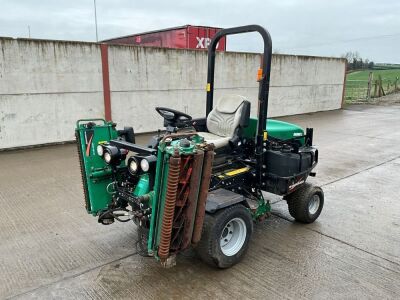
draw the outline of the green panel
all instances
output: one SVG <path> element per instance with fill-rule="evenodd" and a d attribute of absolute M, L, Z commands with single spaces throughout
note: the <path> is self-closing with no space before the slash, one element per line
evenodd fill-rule
<path fill-rule="evenodd" d="M 297 125 L 286 122 L 281 121 L 277 120 L 269 119 L 267 121 L 267 129 L 268 135 L 275 138 L 284 140 L 292 138 L 298 135 L 303 135 L 304 133 L 303 129 Z M 245 137 L 250 138 L 255 138 L 256 134 L 257 126 L 257 118 L 250 118 L 249 126 L 244 129 L 243 133 Z"/>
<path fill-rule="evenodd" d="M 117 137 L 117 132 L 111 123 L 107 123 L 103 120 L 81 120 L 77 122 L 76 133 L 82 173 L 83 185 L 85 193 L 86 206 L 87 212 L 95 215 L 100 211 L 106 209 L 108 205 L 111 201 L 112 195 L 107 192 L 107 186 L 112 182 L 111 169 L 97 153 L 96 149 L 98 144 L 102 142 L 106 142 Z M 85 125 L 90 121 L 100 121 L 104 124 L 91 127 Z"/>
<path fill-rule="evenodd" d="M 149 233 L 148 242 L 148 251 L 151 255 L 155 249 L 155 245 L 154 236 L 157 234 L 155 229 L 157 225 L 156 223 L 158 210 L 157 210 L 159 201 L 161 180 L 163 176 L 162 175 L 164 171 L 164 164 L 163 162 L 164 158 L 164 154 L 161 147 L 159 146 L 157 157 L 156 173 L 155 177 L 154 190 L 154 194 L 151 200 L 151 204 L 152 212 L 151 216 Z"/>
<path fill-rule="evenodd" d="M 150 189 L 149 184 L 150 186 L 150 182 L 149 175 L 148 173 L 141 175 L 133 193 L 134 196 L 138 197 L 146 194 L 149 193 Z"/>
<path fill-rule="evenodd" d="M 271 120 L 271 119 L 267 121 L 267 129 L 268 135 L 272 136 L 272 137 L 285 140 L 286 139 L 290 139 L 294 137 L 303 135 L 304 133 L 303 129 L 297 125 L 286 122 L 275 120 Z"/>
<path fill-rule="evenodd" d="M 172 141 L 170 146 L 166 146 L 165 148 L 165 152 L 171 155 L 173 155 L 175 150 L 178 149 L 180 154 L 189 154 L 193 153 L 195 148 L 195 143 L 191 141 L 188 147 L 184 147 L 180 146 L 180 141 L 182 140 L 174 140 L 176 141 Z"/>

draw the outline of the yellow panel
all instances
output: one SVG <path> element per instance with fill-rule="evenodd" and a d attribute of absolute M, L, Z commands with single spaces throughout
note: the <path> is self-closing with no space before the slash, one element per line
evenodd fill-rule
<path fill-rule="evenodd" d="M 268 135 L 267 131 L 264 131 L 264 133 L 263 140 L 266 141 L 267 141 L 268 137 Z"/>
<path fill-rule="evenodd" d="M 238 169 L 231 171 L 230 171 L 226 173 L 224 174 L 228 176 L 233 176 L 241 173 L 246 172 L 250 169 L 249 167 L 245 167 L 243 168 Z"/>

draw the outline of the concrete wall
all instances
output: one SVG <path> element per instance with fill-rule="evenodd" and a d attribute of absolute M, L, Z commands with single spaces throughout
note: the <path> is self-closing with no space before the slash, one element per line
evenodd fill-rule
<path fill-rule="evenodd" d="M 205 89 L 207 66 L 207 56 L 205 52 L 185 50 L 173 50 L 119 46 L 110 46 L 109 51 L 110 79 L 113 119 L 119 124 L 131 124 L 137 132 L 152 131 L 158 129 L 162 123 L 161 117 L 153 112 L 156 106 L 166 106 L 186 112 L 195 117 L 205 116 Z M 337 109 L 341 107 L 345 64 L 343 60 L 331 58 L 279 55 L 274 55 L 272 61 L 269 116 L 273 117 Z M 232 93 L 244 95 L 252 102 L 252 115 L 256 115 L 257 109 L 258 84 L 255 79 L 260 62 L 260 56 L 256 54 L 242 53 L 218 53 L 216 63 L 215 86 L 216 86 L 215 99 L 225 93 Z M 136 117 L 139 111 L 140 118 Z"/>
<path fill-rule="evenodd" d="M 5 148 L 74 140 L 74 123 L 78 118 L 104 117 L 101 58 L 99 45 L 88 43 L 0 39 L 0 147 Z M 129 125 L 134 127 L 136 132 L 148 132 L 162 127 L 162 119 L 153 109 L 157 106 L 168 106 L 188 113 L 198 118 L 205 114 L 205 94 L 207 57 L 206 52 L 187 50 L 179 50 L 122 46 L 109 46 L 108 53 L 112 116 L 114 121 L 121 125 Z M 275 55 L 272 62 L 269 116 L 278 116 L 336 109 L 341 108 L 345 64 L 343 60 L 330 58 Z M 215 98 L 224 93 L 233 93 L 247 96 L 252 103 L 252 115 L 256 114 L 258 85 L 255 79 L 261 56 L 256 54 L 240 53 L 218 53 L 215 81 L 216 89 Z"/>
<path fill-rule="evenodd" d="M 74 124 L 78 118 L 103 117 L 102 79 L 100 53 L 98 45 L 86 43 L 56 42 L 45 42 L 25 40 L 0 39 L 0 148 L 17 147 L 22 146 L 66 141 L 74 139 Z"/>

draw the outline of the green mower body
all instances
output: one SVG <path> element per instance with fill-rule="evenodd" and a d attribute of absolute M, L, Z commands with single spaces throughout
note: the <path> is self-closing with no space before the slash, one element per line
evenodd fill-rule
<path fill-rule="evenodd" d="M 268 136 L 277 139 L 284 140 L 288 140 L 290 139 L 304 136 L 304 130 L 300 126 L 290 123 L 278 120 L 268 119 L 266 129 Z M 249 138 L 253 138 L 256 134 L 258 118 L 250 118 L 248 127 L 245 128 L 243 133 L 245 137 Z M 303 146 L 304 144 L 304 138 L 300 138 L 299 140 Z"/>

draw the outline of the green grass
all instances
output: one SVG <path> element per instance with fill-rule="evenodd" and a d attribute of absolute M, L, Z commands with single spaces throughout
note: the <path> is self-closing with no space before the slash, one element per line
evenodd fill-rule
<path fill-rule="evenodd" d="M 374 96 L 374 86 L 375 81 L 379 79 L 379 74 L 382 78 L 383 86 L 385 93 L 389 93 L 395 91 L 395 87 L 394 83 L 397 77 L 400 78 L 400 72 L 400 68 L 396 69 L 378 70 L 366 70 L 352 72 L 347 74 L 346 83 L 346 90 L 345 99 L 351 101 L 361 99 L 365 99 L 367 94 L 368 81 L 369 73 L 372 71 L 373 73 L 373 79 L 371 92 L 371 96 Z M 397 89 L 400 85 L 400 79 L 397 82 Z"/>
<path fill-rule="evenodd" d="M 389 69 L 387 70 L 373 70 L 372 69 L 374 81 L 376 78 L 377 80 L 379 75 L 381 75 L 383 80 L 389 80 L 394 81 L 398 76 L 400 79 L 400 69 Z M 364 70 L 360 71 L 356 71 L 348 74 L 347 76 L 347 80 L 368 80 L 368 77 L 371 70 Z"/>

